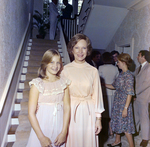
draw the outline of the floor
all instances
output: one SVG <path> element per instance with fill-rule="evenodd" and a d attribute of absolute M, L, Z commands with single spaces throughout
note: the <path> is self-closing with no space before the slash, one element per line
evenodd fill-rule
<path fill-rule="evenodd" d="M 105 119 L 103 119 L 102 122 L 102 128 L 103 126 L 101 133 L 99 135 L 99 140 L 100 146 L 98 147 L 107 147 L 107 144 L 110 144 L 114 142 L 115 140 L 115 134 L 114 136 L 111 140 L 111 138 L 109 138 L 108 133 L 108 121 Z M 133 136 L 135 147 L 140 147 L 140 145 L 139 145 L 141 141 L 141 135 L 140 133 L 138 134 L 133 134 Z M 125 134 L 121 134 L 121 137 L 122 147 L 129 147 L 128 141 L 127 140 Z M 150 147 L 150 141 L 149 144 L 148 143 L 147 147 Z"/>

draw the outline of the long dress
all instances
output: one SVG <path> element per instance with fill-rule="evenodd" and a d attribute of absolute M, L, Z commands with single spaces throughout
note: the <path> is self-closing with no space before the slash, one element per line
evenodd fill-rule
<path fill-rule="evenodd" d="M 127 111 L 127 117 L 122 118 L 122 112 L 125 106 L 126 101 L 127 97 L 127 95 L 134 95 L 134 91 L 133 86 L 134 82 L 134 78 L 130 71 L 128 69 L 127 71 L 123 73 L 123 72 L 119 74 L 118 78 L 116 79 L 112 85 L 116 88 L 116 90 L 114 100 L 112 111 L 111 124 L 112 131 L 119 134 L 125 132 L 132 134 L 136 133 L 135 132 L 134 122 L 133 119 L 132 105 L 130 102 L 130 104 Z"/>
<path fill-rule="evenodd" d="M 39 95 L 37 110 L 36 116 L 39 123 L 41 129 L 45 136 L 49 137 L 52 142 L 53 147 L 55 147 L 54 142 L 54 141 L 58 135 L 62 130 L 63 124 L 63 104 L 64 90 L 70 82 L 68 79 L 62 78 L 54 82 L 42 82 L 44 81 L 40 78 L 36 78 L 29 82 L 29 86 L 30 85 L 34 84 L 40 92 Z M 41 147 L 40 141 L 38 140 L 37 136 L 32 128 L 31 127 L 31 131 L 27 146 L 28 147 Z M 60 147 L 64 147 L 66 145 L 64 144 Z"/>
<path fill-rule="evenodd" d="M 95 123 L 96 117 L 100 117 L 102 112 L 104 111 L 103 105 L 103 101 L 101 88 L 100 81 L 98 73 L 98 70 L 94 67 L 93 67 L 86 62 L 79 64 L 74 61 L 65 66 L 62 72 L 62 76 L 64 76 L 71 80 L 71 84 L 70 84 L 69 88 L 71 103 L 71 117 L 68 136 L 66 144 L 66 147 L 98 147 L 98 137 L 96 137 L 95 132 Z"/>
<path fill-rule="evenodd" d="M 111 64 L 105 64 L 100 66 L 99 67 L 99 74 L 101 78 L 105 84 L 112 84 L 118 76 L 119 74 L 118 68 L 115 66 Z M 109 89 L 104 86 L 102 86 L 102 90 L 103 96 L 104 106 L 105 110 L 103 114 L 101 115 L 106 118 L 111 118 L 112 106 L 113 106 L 114 96 L 115 90 L 113 90 Z"/>

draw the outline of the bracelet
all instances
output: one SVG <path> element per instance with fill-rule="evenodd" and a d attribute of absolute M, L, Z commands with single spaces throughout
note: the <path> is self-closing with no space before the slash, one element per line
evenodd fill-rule
<path fill-rule="evenodd" d="M 126 109 L 128 109 L 128 107 L 123 107 Z"/>

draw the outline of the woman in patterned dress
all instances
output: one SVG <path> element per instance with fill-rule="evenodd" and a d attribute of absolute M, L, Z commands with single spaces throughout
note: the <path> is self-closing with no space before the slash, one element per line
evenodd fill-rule
<path fill-rule="evenodd" d="M 131 100 L 132 99 L 132 95 L 134 95 L 133 85 L 134 83 L 134 78 L 130 71 L 128 69 L 132 62 L 132 60 L 129 54 L 123 53 L 117 57 L 118 59 L 118 67 L 123 70 L 112 84 L 106 84 L 106 87 L 110 89 L 116 89 L 113 106 L 112 110 L 111 127 L 112 130 L 115 134 L 116 132 L 116 138 L 114 143 L 110 144 L 107 145 L 111 147 L 116 146 L 121 146 L 121 140 L 120 135 L 121 133 L 125 133 L 126 136 L 129 143 L 129 147 L 134 147 L 134 145 L 132 135 L 133 134 L 135 133 L 135 129 L 134 125 Z"/>

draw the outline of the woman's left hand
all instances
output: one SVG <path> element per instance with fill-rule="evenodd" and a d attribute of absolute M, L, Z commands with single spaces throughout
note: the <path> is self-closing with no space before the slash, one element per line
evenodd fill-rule
<path fill-rule="evenodd" d="M 101 121 L 102 120 L 96 120 L 95 125 L 95 133 L 97 136 L 100 132 L 102 128 Z"/>
<path fill-rule="evenodd" d="M 127 109 L 124 108 L 122 112 L 122 117 L 127 117 Z"/>
<path fill-rule="evenodd" d="M 66 134 L 62 133 L 60 133 L 57 137 L 54 142 L 55 146 L 61 146 L 66 140 Z"/>

